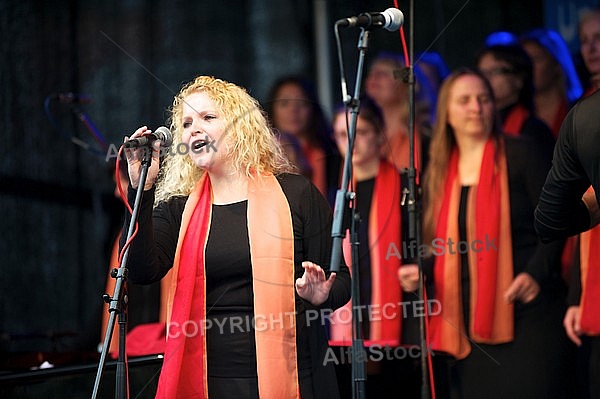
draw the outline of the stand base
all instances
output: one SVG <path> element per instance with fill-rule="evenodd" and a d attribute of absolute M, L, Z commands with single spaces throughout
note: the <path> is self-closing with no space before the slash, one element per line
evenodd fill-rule
<path fill-rule="evenodd" d="M 85 398 L 90 396 L 90 386 L 93 385 L 97 369 L 97 363 L 65 366 L 25 372 L 4 374 L 0 375 L 0 397 L 5 398 L 63 398 L 72 397 Z M 155 397 L 158 383 L 158 379 L 163 360 L 161 355 L 153 355 L 128 359 L 130 394 L 132 398 L 151 399 Z M 116 361 L 108 361 L 105 366 L 103 379 L 101 383 L 98 398 L 114 399 L 115 393 L 115 379 Z"/>

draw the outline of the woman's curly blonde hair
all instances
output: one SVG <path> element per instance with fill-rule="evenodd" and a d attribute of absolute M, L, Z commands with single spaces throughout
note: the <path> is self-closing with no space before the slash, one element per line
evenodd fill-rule
<path fill-rule="evenodd" d="M 183 130 L 182 123 L 183 104 L 189 95 L 200 92 L 206 93 L 213 102 L 219 114 L 225 121 L 225 133 L 215 145 L 217 150 L 226 151 L 226 160 L 232 164 L 235 173 L 243 172 L 250 178 L 270 173 L 275 174 L 296 171 L 282 150 L 277 137 L 271 128 L 264 112 L 257 100 L 250 96 L 246 90 L 232 83 L 209 76 L 198 76 L 192 81 L 184 85 L 170 108 L 170 116 L 168 122 L 173 135 L 173 142 L 170 153 L 163 159 L 156 185 L 155 205 L 174 196 L 188 196 L 204 171 L 191 162 L 188 151 L 184 154 L 179 153 Z"/>

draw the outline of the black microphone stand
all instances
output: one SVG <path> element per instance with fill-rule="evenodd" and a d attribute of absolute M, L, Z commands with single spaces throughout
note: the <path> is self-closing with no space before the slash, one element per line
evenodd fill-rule
<path fill-rule="evenodd" d="M 82 110 L 79 106 L 74 104 L 71 106 L 71 110 L 84 125 L 101 147 L 101 155 L 105 155 L 108 148 L 108 146 L 105 139 L 94 124 L 88 114 Z M 77 143 L 80 145 L 82 143 Z M 72 139 L 75 140 L 75 138 Z"/>
<path fill-rule="evenodd" d="M 121 261 L 120 268 L 111 270 L 111 277 L 116 278 L 116 282 L 112 297 L 105 294 L 102 299 L 110 304 L 109 309 L 110 315 L 107 326 L 102 350 L 92 395 L 92 399 L 97 397 L 107 353 L 111 340 L 117 313 L 119 317 L 119 344 L 116 371 L 115 394 L 116 399 L 128 399 L 128 373 L 126 361 L 127 308 L 127 298 L 125 284 L 128 274 L 128 270 L 126 266 L 130 248 L 127 247 Z M 139 211 L 139 207 L 152 158 L 152 147 L 148 146 L 144 148 L 141 164 L 140 177 L 128 230 L 126 243 L 131 238 L 134 232 Z"/>
<path fill-rule="evenodd" d="M 414 56 L 414 1 L 411 0 L 409 12 L 410 27 L 409 40 L 409 61 L 410 65 L 408 71 L 409 97 L 409 166 L 407 171 L 408 189 L 404 192 L 403 201 L 407 207 L 408 213 L 408 238 L 409 242 L 415 241 L 418 252 L 421 247 L 421 204 L 418 189 L 417 177 L 418 173 L 415 163 L 415 126 L 414 122 L 415 118 L 415 84 L 413 60 Z M 422 256 L 416 255 L 419 273 L 418 299 L 423 301 L 426 310 L 425 315 L 419 318 L 420 355 L 421 373 L 421 399 L 430 399 L 430 389 L 428 376 L 427 359 L 427 347 L 425 323 L 425 318 L 428 314 L 427 308 L 428 306 L 424 299 L 425 284 L 424 279 Z"/>
<path fill-rule="evenodd" d="M 341 78 L 344 103 L 349 109 L 351 117 L 348 129 L 348 147 L 344 161 L 341 187 L 336 194 L 332 232 L 333 241 L 330 271 L 338 271 L 342 257 L 342 242 L 345 235 L 345 230 L 343 224 L 345 212 L 349 201 L 351 205 L 351 219 L 350 223 L 352 270 L 351 300 L 352 306 L 352 349 L 351 364 L 353 385 L 352 390 L 352 398 L 357 399 L 365 398 L 366 373 L 364 361 L 359 361 L 359 354 L 365 350 L 363 342 L 360 311 L 361 307 L 358 262 L 358 241 L 357 226 L 358 216 L 354 205 L 355 193 L 347 191 L 352 173 L 352 158 L 358 113 L 360 105 L 359 99 L 364 59 L 368 43 L 369 30 L 361 28 L 358 44 L 359 54 L 354 97 L 352 99 L 346 92 L 346 85 L 343 71 Z M 336 23 L 336 36 L 337 34 L 338 23 Z M 340 63 L 342 62 L 340 53 Z"/>

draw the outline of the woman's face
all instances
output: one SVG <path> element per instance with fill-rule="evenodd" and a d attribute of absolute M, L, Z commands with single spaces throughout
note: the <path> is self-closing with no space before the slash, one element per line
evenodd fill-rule
<path fill-rule="evenodd" d="M 502 109 L 514 104 L 518 101 L 520 91 L 523 86 L 523 80 L 515 73 L 510 64 L 504 61 L 496 59 L 493 54 L 487 53 L 481 57 L 478 64 L 478 68 L 481 72 L 488 80 L 492 88 L 497 108 Z"/>
<path fill-rule="evenodd" d="M 286 83 L 280 87 L 275 96 L 272 107 L 273 113 L 273 123 L 275 128 L 282 132 L 291 134 L 299 138 L 307 134 L 312 116 L 312 106 L 309 102 L 302 88 L 298 85 L 294 83 Z"/>
<path fill-rule="evenodd" d="M 547 51 L 543 47 L 532 41 L 527 41 L 523 43 L 523 48 L 529 56 L 533 65 L 533 80 L 535 91 L 544 91 L 554 86 L 559 82 L 562 82 L 562 71 L 561 67 Z"/>
<path fill-rule="evenodd" d="M 490 93 L 481 78 L 475 75 L 465 75 L 456 79 L 449 91 L 447 108 L 448 116 L 448 123 L 454 130 L 457 140 L 461 137 L 487 137 L 492 133 L 495 111 L 492 98 L 492 93 Z"/>
<path fill-rule="evenodd" d="M 600 74 L 600 14 L 595 14 L 581 24 L 579 34 L 581 45 L 581 55 L 586 66 L 591 75 L 596 75 Z"/>
<path fill-rule="evenodd" d="M 383 133 L 378 131 L 372 124 L 359 115 L 357 119 L 356 132 L 353 151 L 352 160 L 354 166 L 360 166 L 379 159 L 383 142 Z M 348 133 L 346 124 L 346 120 L 344 112 L 340 112 L 335 117 L 333 125 L 333 131 L 336 143 L 339 151 L 345 158 L 348 147 Z"/>
<path fill-rule="evenodd" d="M 206 93 L 202 92 L 196 92 L 185 97 L 183 103 L 181 124 L 183 128 L 182 137 L 182 142 L 186 144 L 188 153 L 191 158 L 193 163 L 200 168 L 210 171 L 216 171 L 223 168 L 225 156 L 227 151 L 226 139 L 225 135 L 226 129 L 226 121 L 218 111 L 214 103 Z M 179 155 L 181 150 L 177 149 Z"/>
<path fill-rule="evenodd" d="M 408 100 L 408 91 L 407 86 L 402 80 L 402 76 L 403 71 L 396 67 L 391 62 L 383 61 L 376 61 L 370 68 L 366 78 L 365 87 L 366 94 L 374 100 L 379 106 L 384 107 L 387 105 L 400 103 Z"/>

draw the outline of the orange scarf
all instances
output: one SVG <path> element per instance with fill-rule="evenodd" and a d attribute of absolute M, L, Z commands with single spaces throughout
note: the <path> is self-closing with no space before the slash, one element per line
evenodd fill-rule
<path fill-rule="evenodd" d="M 397 256 L 386 257 L 390 244 L 395 244 L 398 248 L 402 243 L 401 231 L 402 225 L 400 207 L 401 185 L 400 175 L 391 163 L 382 160 L 375 181 L 369 220 L 369 243 L 371 263 L 371 285 L 372 289 L 371 308 L 374 312 L 369 321 L 370 325 L 370 335 L 366 344 L 371 345 L 376 343 L 381 345 L 398 346 L 400 342 L 401 332 L 402 310 L 398 309 L 399 305 L 402 300 L 402 294 L 397 276 L 397 272 L 402 263 Z M 331 333 L 331 344 L 344 346 L 352 344 L 352 304 L 350 300 L 345 306 L 335 311 L 332 316 Z M 347 234 L 343 244 L 346 264 L 352 264 L 350 239 Z"/>
<path fill-rule="evenodd" d="M 254 299 L 254 315 L 258 323 L 273 314 L 278 321 L 276 327 L 256 329 L 257 372 L 260 397 L 269 399 L 284 398 L 299 398 L 295 318 L 287 316 L 295 313 L 294 239 L 291 215 L 288 202 L 276 178 L 272 175 L 250 178 L 248 189 L 248 228 L 252 267 Z M 206 288 L 204 256 L 210 225 L 212 204 L 210 179 L 204 174 L 188 198 L 183 214 L 173 269 L 173 278 L 169 298 L 169 329 L 163 366 L 160 377 L 157 398 L 208 398 L 206 340 L 202 330 L 206 314 L 205 292 Z M 197 323 L 199 333 L 186 337 L 183 326 L 187 322 Z"/>
<path fill-rule="evenodd" d="M 382 148 L 382 157 L 393 164 L 399 170 L 409 168 L 410 155 L 409 136 L 408 131 L 399 131 L 393 136 L 387 139 L 386 143 Z M 421 139 L 416 131 L 414 136 L 415 160 L 416 169 L 420 169 L 421 150 Z"/>
<path fill-rule="evenodd" d="M 497 150 L 491 138 L 486 145 L 483 157 L 478 185 L 470 190 L 467 202 L 467 234 L 470 281 L 470 324 L 468 328 L 468 335 L 474 342 L 492 344 L 506 343 L 513 339 L 513 306 L 504 301 L 503 294 L 513 280 L 513 268 L 508 177 L 506 160 L 503 145 Z M 471 346 L 464 326 L 461 287 L 461 259 L 456 247 L 450 248 L 446 246 L 444 253 L 435 257 L 434 282 L 436 297 L 441 303 L 441 312 L 431 317 L 430 328 L 433 348 L 450 354 L 460 360 L 470 354 Z M 447 243 L 450 238 L 455 244 L 460 242 L 458 220 L 461 187 L 458 178 L 458 151 L 456 147 L 451 154 L 436 232 L 436 237 Z M 490 247 L 487 251 L 484 242 L 494 240 L 498 251 Z"/>
<path fill-rule="evenodd" d="M 312 173 L 311 178 L 312 183 L 316 186 L 323 195 L 327 197 L 327 185 L 326 162 L 326 156 L 324 150 L 318 147 L 308 145 L 303 147 L 303 154 L 311 168 Z"/>
<path fill-rule="evenodd" d="M 582 331 L 588 335 L 600 335 L 600 235 L 600 226 L 598 226 L 580 234 L 580 256 L 581 278 L 582 292 L 580 302 L 580 313 L 581 317 L 580 322 Z"/>
<path fill-rule="evenodd" d="M 515 137 L 520 135 L 523 124 L 530 114 L 528 110 L 524 106 L 520 105 L 516 105 L 516 106 L 512 108 L 506 117 L 503 124 L 503 130 L 505 134 Z"/>

